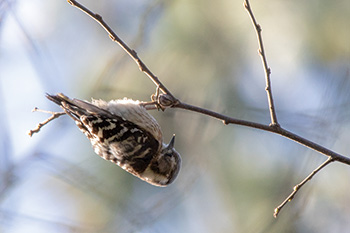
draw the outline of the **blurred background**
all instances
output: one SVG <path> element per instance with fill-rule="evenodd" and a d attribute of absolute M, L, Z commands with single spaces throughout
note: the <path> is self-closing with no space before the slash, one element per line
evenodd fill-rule
<path fill-rule="evenodd" d="M 56 111 L 60 109 L 45 98 L 45 92 L 54 93 L 62 92 L 69 96 L 89 100 L 93 97 L 109 100 L 125 97 L 147 101 L 155 90 L 155 86 L 117 44 L 113 43 L 103 29 L 89 17 L 63 0 L 46 1 L 0 0 L 0 232 L 9 233 L 34 232 L 38 233 L 103 232 L 331 232 L 347 232 L 350 228 L 350 167 L 339 163 L 331 164 L 312 179 L 282 211 L 277 219 L 273 219 L 273 211 L 290 193 L 293 187 L 324 161 L 326 157 L 277 135 L 241 126 L 225 125 L 215 119 L 179 109 L 169 109 L 164 112 L 151 111 L 162 127 L 166 143 L 176 133 L 176 149 L 182 156 L 182 169 L 175 183 L 165 188 L 151 186 L 94 154 L 89 142 L 68 117 L 64 116 L 45 126 L 39 133 L 29 137 L 27 132 L 50 115 L 31 111 L 35 107 Z M 254 29 L 241 1 L 129 0 L 100 1 L 80 0 L 82 4 L 102 16 L 121 38 L 135 50 L 147 65 L 178 98 L 185 102 L 206 108 L 237 118 L 268 124 L 270 119 L 268 110 L 263 69 L 257 51 L 258 45 Z M 268 63 L 272 70 L 272 85 L 279 121 L 283 127 L 349 157 L 350 120 L 350 0 L 287 1 L 267 0 L 250 2 L 254 12 L 262 28 Z"/>

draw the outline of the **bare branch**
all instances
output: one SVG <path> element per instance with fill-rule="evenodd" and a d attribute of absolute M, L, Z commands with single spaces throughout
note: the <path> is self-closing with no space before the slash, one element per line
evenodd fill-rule
<path fill-rule="evenodd" d="M 67 0 L 71 5 L 76 7 L 91 17 L 101 25 L 107 32 L 113 41 L 117 43 L 127 52 L 138 65 L 141 71 L 147 75 L 157 86 L 161 90 L 165 93 L 172 102 L 165 106 L 158 102 L 159 106 L 166 108 L 170 107 L 175 108 L 180 108 L 210 116 L 222 121 L 225 124 L 236 124 L 263 130 L 278 134 L 312 149 L 332 158 L 333 160 L 350 165 L 350 158 L 343 156 L 324 147 L 286 130 L 280 127 L 277 123 L 276 118 L 271 125 L 266 125 L 258 123 L 237 119 L 202 108 L 181 102 L 180 100 L 174 97 L 160 81 L 146 66 L 137 55 L 135 51 L 130 49 L 102 19 L 100 15 L 94 13 L 76 1 L 74 0 Z M 266 60 L 262 44 L 262 39 L 259 39 L 259 43 L 262 50 L 262 57 Z M 263 62 L 266 64 L 265 69 L 270 84 L 270 81 L 267 62 Z M 254 25 L 258 25 L 255 20 L 254 14 L 250 13 Z M 246 9 L 251 9 L 249 5 L 249 1 L 244 1 L 248 4 Z M 269 107 L 274 111 L 273 104 Z M 259 32 L 257 37 L 261 38 L 261 34 Z M 260 26 L 256 26 L 261 30 Z M 270 100 L 272 100 L 272 96 L 271 94 Z M 268 93 L 272 93 L 269 90 Z M 277 124 L 273 124 L 274 121 Z"/>
<path fill-rule="evenodd" d="M 263 44 L 261 29 L 261 26 L 256 21 L 248 0 L 244 0 L 244 6 L 248 13 L 255 28 L 259 44 L 259 53 L 261 57 L 265 72 L 266 86 L 271 121 L 271 125 L 268 125 L 237 119 L 209 110 L 181 102 L 181 101 L 173 96 L 170 92 L 160 81 L 147 67 L 138 56 L 136 52 L 128 47 L 113 31 L 103 20 L 101 16 L 92 12 L 75 0 L 67 0 L 71 5 L 76 7 L 91 17 L 101 25 L 107 32 L 112 40 L 122 47 L 125 51 L 137 64 L 140 70 L 148 76 L 157 86 L 157 93 L 152 97 L 153 102 L 148 103 L 151 105 L 156 105 L 150 108 L 158 107 L 163 110 L 170 107 L 173 108 L 179 108 L 203 114 L 217 119 L 221 121 L 226 125 L 229 124 L 233 124 L 245 126 L 271 132 L 280 135 L 327 156 L 328 158 L 325 162 L 316 169 L 299 184 L 294 187 L 294 190 L 282 204 L 276 208 L 274 216 L 277 217 L 278 214 L 288 201 L 292 200 L 300 188 L 310 180 L 317 173 L 323 168 L 333 161 L 337 161 L 345 164 L 350 165 L 350 158 L 339 154 L 282 128 L 278 123 L 272 94 L 270 77 L 271 71 L 268 66 Z M 161 90 L 165 95 L 159 95 L 159 90 Z M 39 131 L 42 126 L 39 125 Z"/>
<path fill-rule="evenodd" d="M 38 133 L 41 129 L 41 128 L 47 124 L 51 121 L 67 113 L 63 112 L 54 112 L 43 110 L 36 108 L 35 107 L 32 111 L 32 112 L 36 112 L 36 111 L 40 112 L 49 113 L 53 115 L 44 121 L 38 124 L 36 128 L 28 131 L 28 135 L 31 136 L 35 133 Z"/>
<path fill-rule="evenodd" d="M 282 136 L 299 143 L 300 144 L 318 152 L 325 155 L 325 156 L 330 157 L 334 160 L 345 164 L 350 165 L 350 158 L 339 154 L 324 147 L 318 144 L 308 140 L 302 137 L 280 127 L 276 127 L 248 121 L 238 119 L 227 116 L 202 108 L 181 102 L 179 102 L 172 107 L 180 108 L 210 116 L 217 119 L 221 121 L 225 124 L 232 124 L 245 126 L 262 130 L 271 132 Z"/>
<path fill-rule="evenodd" d="M 300 183 L 295 186 L 294 185 L 293 191 L 279 206 L 275 208 L 274 212 L 274 216 L 276 219 L 281 210 L 288 202 L 292 201 L 294 197 L 301 188 L 309 181 L 313 178 L 313 176 L 326 166 L 332 162 L 334 161 L 330 156 L 328 159 L 317 168 L 311 173 Z"/>
<path fill-rule="evenodd" d="M 119 46 L 123 48 L 126 53 L 136 62 L 140 70 L 141 71 L 147 75 L 156 85 L 162 92 L 169 95 L 173 98 L 175 98 L 171 93 L 161 82 L 148 68 L 142 61 L 138 56 L 136 51 L 130 48 L 126 43 L 122 41 L 103 19 L 99 14 L 96 14 L 91 11 L 81 4 L 74 0 L 68 0 L 68 3 L 75 7 L 76 7 L 85 13 L 92 18 L 97 22 L 105 29 L 112 41 L 116 42 Z"/>
<path fill-rule="evenodd" d="M 271 82 L 270 80 L 271 70 L 268 65 L 264 48 L 262 36 L 262 29 L 260 25 L 257 22 L 250 6 L 249 0 L 245 0 L 244 2 L 244 6 L 248 13 L 250 17 L 256 31 L 257 37 L 259 43 L 259 47 L 258 52 L 261 57 L 264 68 L 265 73 L 266 87 L 265 89 L 267 93 L 269 108 L 271 121 L 271 125 L 274 126 L 279 126 L 275 109 L 273 97 L 272 95 Z"/>

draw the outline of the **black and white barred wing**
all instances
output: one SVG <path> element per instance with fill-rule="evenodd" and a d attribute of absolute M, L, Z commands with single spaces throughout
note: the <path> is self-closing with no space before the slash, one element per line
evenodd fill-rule
<path fill-rule="evenodd" d="M 142 177 L 142 173 L 146 170 L 152 160 L 159 152 L 161 145 L 151 134 L 132 122 L 110 113 L 110 112 L 100 108 L 87 102 L 75 99 L 72 100 L 62 94 L 57 95 L 47 95 L 48 98 L 61 106 L 68 115 L 73 118 L 80 130 L 87 136 L 91 143 L 95 152 L 102 157 L 115 163 L 125 170 L 138 177 L 144 180 L 147 178 Z"/>
<path fill-rule="evenodd" d="M 81 129 L 90 140 L 96 153 L 105 159 L 113 162 L 134 175 L 139 176 L 145 171 L 153 158 L 159 152 L 159 144 L 150 133 L 141 129 L 133 123 L 122 119 L 119 117 L 112 118 L 99 115 L 91 115 L 87 116 L 82 116 L 81 121 L 84 126 Z M 84 132 L 85 127 L 89 132 Z"/>
<path fill-rule="evenodd" d="M 112 100 L 108 102 L 100 99 L 98 100 L 92 99 L 91 104 L 100 108 L 106 110 L 111 113 L 136 124 L 141 128 L 151 133 L 159 142 L 163 142 L 163 138 L 161 129 L 157 121 L 153 117 L 152 115 L 148 114 L 145 108 L 140 101 L 125 98 L 123 99 Z M 84 101 L 78 100 L 74 101 L 79 101 L 83 102 Z"/>

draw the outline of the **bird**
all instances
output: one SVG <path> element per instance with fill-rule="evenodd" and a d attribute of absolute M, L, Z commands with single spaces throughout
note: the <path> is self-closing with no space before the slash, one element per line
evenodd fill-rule
<path fill-rule="evenodd" d="M 150 184 L 157 186 L 164 187 L 174 182 L 179 173 L 181 165 L 181 155 L 174 149 L 175 138 L 175 134 L 168 144 L 164 144 L 162 131 L 160 126 L 153 116 L 148 113 L 146 107 L 145 102 L 125 98 L 116 100 L 107 101 L 94 99 L 90 102 L 78 99 L 72 99 L 61 93 L 55 95 L 45 94 L 48 99 L 61 107 L 65 113 L 73 119 L 80 130 L 84 133 L 91 143 L 95 153 L 104 159 L 112 162 L 133 175 Z"/>

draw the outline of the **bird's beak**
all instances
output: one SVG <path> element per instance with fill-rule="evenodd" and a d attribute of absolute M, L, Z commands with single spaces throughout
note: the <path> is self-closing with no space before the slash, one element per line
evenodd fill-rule
<path fill-rule="evenodd" d="M 172 138 L 167 147 L 167 149 L 172 149 L 174 147 L 175 139 L 175 133 Z"/>

